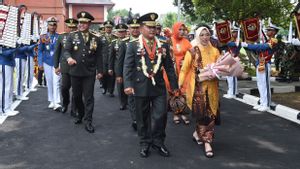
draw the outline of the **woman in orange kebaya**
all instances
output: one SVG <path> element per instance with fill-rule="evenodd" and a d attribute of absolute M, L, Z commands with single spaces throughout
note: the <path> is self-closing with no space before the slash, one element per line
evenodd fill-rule
<path fill-rule="evenodd" d="M 185 34 L 187 29 L 185 25 L 184 24 L 180 22 L 176 22 L 173 26 L 171 41 L 171 45 L 173 50 L 173 56 L 175 61 L 176 71 L 177 76 L 179 77 L 180 70 L 185 56 L 186 52 L 192 48 L 192 46 L 189 41 L 185 38 Z M 173 120 L 176 124 L 180 123 L 180 119 L 181 117 L 185 124 L 189 124 L 189 120 L 187 116 L 184 114 L 178 114 L 174 112 L 174 116 Z M 185 93 L 186 85 L 187 85 L 190 74 L 189 76 L 188 74 L 186 80 L 183 85 L 181 91 L 184 95 Z"/>

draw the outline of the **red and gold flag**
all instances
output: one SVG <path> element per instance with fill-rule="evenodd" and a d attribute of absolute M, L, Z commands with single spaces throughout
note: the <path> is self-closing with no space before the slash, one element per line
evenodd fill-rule
<path fill-rule="evenodd" d="M 227 21 L 223 22 L 217 23 L 215 25 L 217 35 L 219 42 L 223 44 L 227 44 L 231 39 L 230 23 Z"/>
<path fill-rule="evenodd" d="M 259 33 L 260 29 L 259 24 L 259 19 L 257 18 L 251 18 L 249 19 L 243 20 L 242 23 L 242 27 L 244 34 L 245 41 L 248 43 L 253 43 L 258 41 L 259 39 Z"/>

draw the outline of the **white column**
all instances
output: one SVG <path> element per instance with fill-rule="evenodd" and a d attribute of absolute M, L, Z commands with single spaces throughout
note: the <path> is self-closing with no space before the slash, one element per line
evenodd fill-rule
<path fill-rule="evenodd" d="M 104 19 L 103 17 L 104 21 L 107 20 L 108 12 L 107 6 L 105 4 L 104 7 Z"/>
<path fill-rule="evenodd" d="M 69 18 L 73 18 L 73 12 L 72 9 L 73 11 L 72 4 L 69 4 Z M 74 18 L 75 18 L 75 17 L 74 16 Z"/>

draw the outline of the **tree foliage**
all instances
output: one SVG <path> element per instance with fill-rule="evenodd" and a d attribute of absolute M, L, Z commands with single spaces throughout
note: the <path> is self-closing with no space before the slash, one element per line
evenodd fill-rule
<path fill-rule="evenodd" d="M 257 16 L 265 19 L 271 17 L 272 19 L 272 23 L 274 23 L 284 27 L 287 27 L 289 21 L 289 17 L 292 10 L 294 6 L 290 2 L 290 0 L 181 0 L 181 7 L 183 14 L 191 17 L 193 21 L 211 22 L 215 19 L 216 20 L 224 19 L 222 20 L 229 20 L 240 21 L 244 19 L 253 17 Z M 174 4 L 178 6 L 178 0 L 174 0 Z"/>
<path fill-rule="evenodd" d="M 177 14 L 175 13 L 167 13 L 167 14 L 163 16 L 162 21 L 163 27 L 167 27 L 172 28 L 173 24 L 177 21 Z"/>
<path fill-rule="evenodd" d="M 129 17 L 128 16 L 129 11 L 126 9 L 121 9 L 119 10 L 110 10 L 108 13 L 107 20 L 113 20 L 115 16 L 119 16 L 123 18 L 125 17 Z"/>

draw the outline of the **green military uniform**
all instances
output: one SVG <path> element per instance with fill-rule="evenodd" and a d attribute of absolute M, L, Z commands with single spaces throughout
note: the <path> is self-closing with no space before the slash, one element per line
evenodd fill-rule
<path fill-rule="evenodd" d="M 166 71 L 172 89 L 178 89 L 177 79 L 169 51 L 169 44 L 162 44 L 162 48 L 158 50 L 158 44 L 156 47 L 153 57 L 147 52 L 146 47 L 143 48 L 144 52 L 144 56 L 141 56 L 142 52 L 138 49 L 141 47 L 138 40 L 130 42 L 127 49 L 124 64 L 124 68 L 123 72 L 124 78 L 124 85 L 125 89 L 133 88 L 136 106 L 138 134 L 140 139 L 141 152 L 140 153 L 142 157 L 147 157 L 150 145 L 152 145 L 160 150 L 160 154 L 164 156 L 170 156 L 164 145 L 165 135 L 166 137 L 165 131 L 167 120 L 167 94 L 163 75 L 162 66 Z M 150 13 L 139 18 L 139 22 L 145 26 L 155 26 L 155 21 L 158 16 L 154 13 Z M 156 65 L 158 65 L 158 71 L 154 73 Z M 146 72 L 150 75 L 146 76 L 145 72 Z M 158 55 L 162 56 L 160 60 Z M 143 69 L 147 66 L 146 70 Z"/>
<path fill-rule="evenodd" d="M 120 46 L 122 42 L 122 40 L 119 36 L 119 38 L 113 40 L 111 45 L 109 49 L 109 59 L 108 64 L 109 62 L 108 69 L 113 71 L 116 78 L 117 77 L 123 77 L 122 74 L 119 73 L 121 68 L 118 64 L 120 64 L 119 60 Z M 117 81 L 117 88 L 120 104 L 120 110 L 125 110 L 127 105 L 127 96 L 124 92 L 124 86 L 122 81 L 122 83 L 118 83 Z M 129 28 L 124 24 L 119 24 L 115 26 L 116 31 L 125 33 L 125 31 Z M 123 48 L 122 50 L 124 50 Z M 124 36 L 125 38 L 125 35 Z M 126 49 L 125 50 L 126 52 Z M 123 67 L 122 68 L 123 70 Z"/>
<path fill-rule="evenodd" d="M 103 56 L 103 70 L 104 72 L 103 77 L 100 82 L 102 83 L 103 91 L 104 89 L 103 94 L 105 94 L 108 90 L 108 94 L 109 92 L 110 96 L 113 96 L 115 84 L 115 77 L 114 75 L 110 75 L 108 74 L 109 60 L 109 50 L 111 46 L 113 40 L 117 38 L 117 37 L 111 34 L 105 33 L 101 38 L 102 44 L 104 44 L 104 46 L 102 50 Z M 113 23 L 111 21 L 107 21 L 103 23 L 105 27 L 113 27 Z"/>
<path fill-rule="evenodd" d="M 117 77 L 119 76 L 123 77 L 123 71 L 124 63 L 126 52 L 128 45 L 129 42 L 132 42 L 137 40 L 137 38 L 136 38 L 131 35 L 132 36 L 123 39 L 120 45 L 118 61 L 117 59 L 117 64 L 118 69 L 114 70 L 116 71 L 116 75 Z M 137 130 L 136 117 L 136 112 L 134 96 L 133 95 L 129 95 L 127 99 L 128 101 L 128 108 L 130 112 L 132 121 L 132 126 L 135 131 Z M 132 29 L 136 28 L 137 30 L 140 26 L 140 24 L 138 22 L 137 18 L 131 18 L 127 23 L 128 26 Z M 124 84 L 124 81 L 123 82 Z"/>
<path fill-rule="evenodd" d="M 67 62 L 65 57 L 63 57 L 64 51 L 65 53 L 65 48 L 67 40 L 69 33 L 63 33 L 58 36 L 58 37 L 55 48 L 54 59 L 54 67 L 55 69 L 60 68 L 60 71 L 62 75 L 61 90 L 63 105 L 62 111 L 64 114 L 67 110 L 70 102 L 70 95 L 69 91 L 71 87 L 71 77 L 69 73 L 69 66 Z M 74 19 L 66 19 L 65 21 L 66 25 L 70 28 L 76 28 L 78 23 L 78 21 Z M 71 115 L 75 117 L 75 106 L 74 99 L 72 96 L 72 102 Z"/>
<path fill-rule="evenodd" d="M 87 132 L 94 132 L 94 129 L 91 124 L 92 120 L 92 116 L 94 107 L 94 85 L 95 81 L 96 73 L 102 73 L 103 71 L 102 55 L 101 51 L 103 46 L 99 38 L 95 35 L 89 32 L 76 31 L 70 34 L 67 40 L 65 50 L 64 57 L 68 59 L 71 58 L 75 60 L 76 64 L 71 65 L 69 73 L 71 76 L 71 80 L 74 97 L 76 105 L 78 108 L 78 119 L 74 122 L 77 124 L 81 123 L 81 121 L 84 115 L 87 122 L 86 127 Z M 88 12 L 80 12 L 77 16 L 79 22 L 89 22 L 94 19 Z M 84 97 L 84 103 L 83 105 L 82 96 Z"/>

